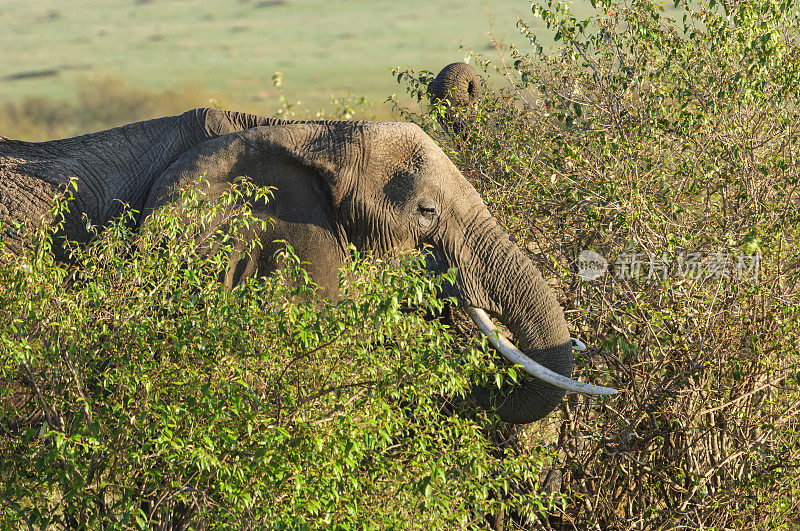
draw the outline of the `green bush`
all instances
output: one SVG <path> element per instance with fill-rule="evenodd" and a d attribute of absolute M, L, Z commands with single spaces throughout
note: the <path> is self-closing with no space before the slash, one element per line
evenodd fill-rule
<path fill-rule="evenodd" d="M 341 273 L 342 299 L 319 300 L 307 275 L 289 248 L 279 275 L 247 280 L 228 290 L 220 282 L 232 253 L 248 252 L 252 205 L 268 199 L 268 190 L 258 190 L 242 179 L 216 204 L 203 197 L 201 184 L 183 196 L 181 205 L 155 213 L 137 233 L 129 229 L 131 212 L 104 229 L 86 248 L 73 246 L 73 264 L 54 263 L 50 245 L 58 224 L 13 228 L 24 242 L 12 253 L 4 248 L 0 262 L 0 403 L 0 527 L 145 528 L 155 526 L 230 528 L 466 528 L 482 524 L 484 515 L 506 509 L 531 516 L 556 507 L 560 500 L 532 489 L 546 454 L 514 456 L 487 437 L 493 422 L 478 412 L 453 414 L 454 403 L 492 361 L 473 345 L 459 346 L 442 325 L 423 318 L 444 304 L 433 295 L 443 279 L 420 276 L 420 255 L 398 256 L 396 264 L 358 255 Z M 54 205 L 54 221 L 68 204 L 68 195 Z"/>
<path fill-rule="evenodd" d="M 550 523 L 612 529 L 782 527 L 795 524 L 800 510 L 799 375 L 800 296 L 797 283 L 800 260 L 800 173 L 795 159 L 800 150 L 800 9 L 795 1 L 676 2 L 674 11 L 648 0 L 592 0 L 599 14 L 588 20 L 575 19 L 565 2 L 533 2 L 534 27 L 521 19 L 519 26 L 531 39 L 531 51 L 512 48 L 492 61 L 478 55 L 477 64 L 486 72 L 497 71 L 507 84 L 487 91 L 475 108 L 450 110 L 444 105 L 418 113 L 400 109 L 404 116 L 421 124 L 449 153 L 521 245 L 556 284 L 571 324 L 592 348 L 577 360 L 576 376 L 591 380 L 596 374 L 610 375 L 621 396 L 602 402 L 571 396 L 563 405 L 558 439 L 552 438 L 552 448 L 561 454 L 563 507 L 552 513 Z M 610 260 L 610 271 L 591 283 L 578 276 L 579 252 L 591 249 Z M 399 69 L 395 74 L 422 100 L 433 73 Z M 740 275 L 739 256 L 760 259 L 758 275 Z M 705 258 L 693 274 L 685 274 L 693 252 Z M 548 29 L 556 44 L 550 47 L 532 29 Z M 642 260 L 640 276 L 628 274 L 632 256 Z"/>

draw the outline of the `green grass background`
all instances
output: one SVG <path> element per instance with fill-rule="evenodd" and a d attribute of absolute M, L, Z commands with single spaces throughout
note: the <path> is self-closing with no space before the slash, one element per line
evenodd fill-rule
<path fill-rule="evenodd" d="M 449 62 L 463 60 L 468 52 L 459 45 L 494 57 L 487 34 L 492 29 L 498 38 L 525 45 L 514 24 L 520 16 L 535 24 L 528 0 L 403 0 L 117 0 L 0 0 L 0 103 L 18 102 L 28 96 L 74 100 L 80 84 L 105 75 L 119 76 L 127 86 L 183 90 L 197 106 L 214 97 L 223 106 L 271 115 L 280 107 L 279 94 L 271 80 L 276 70 L 283 73 L 283 92 L 290 102 L 302 102 L 308 111 L 331 108 L 331 96 L 365 96 L 373 105 L 372 111 L 378 119 L 390 118 L 390 106 L 383 103 L 390 94 L 405 92 L 389 71 L 395 64 L 436 71 Z M 580 0 L 573 10 L 589 12 L 588 2 Z"/>

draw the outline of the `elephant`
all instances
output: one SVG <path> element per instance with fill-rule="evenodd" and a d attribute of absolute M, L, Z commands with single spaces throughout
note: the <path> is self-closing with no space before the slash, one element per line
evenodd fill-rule
<path fill-rule="evenodd" d="M 247 276 L 276 269 L 277 239 L 289 242 L 324 296 L 335 296 L 338 290 L 338 268 L 349 256 L 349 247 L 380 254 L 403 249 L 430 248 L 426 268 L 435 274 L 457 268 L 455 282 L 444 287 L 442 296 L 455 298 L 503 353 L 535 375 L 510 389 L 490 390 L 475 386 L 474 399 L 506 422 L 521 424 L 543 418 L 557 406 L 566 391 L 607 394 L 615 391 L 570 380 L 573 363 L 572 346 L 564 314 L 549 286 L 535 266 L 507 236 L 474 189 L 445 154 L 423 130 L 414 124 L 342 121 L 286 121 L 208 108 L 188 111 L 181 115 L 148 120 L 74 138 L 35 143 L 13 140 L 0 140 L 0 217 L 37 219 L 49 212 L 51 199 L 70 178 L 78 179 L 74 199 L 61 230 L 70 241 L 88 242 L 85 217 L 98 227 L 122 213 L 123 202 L 139 213 L 139 225 L 153 212 L 173 202 L 178 191 L 205 175 L 210 198 L 223 192 L 237 176 L 246 176 L 257 185 L 274 187 L 274 198 L 253 213 L 271 222 L 255 230 L 264 247 L 232 264 L 224 282 L 232 284 Z M 523 351 L 495 333 L 495 327 L 485 312 L 495 315 L 511 332 Z"/>

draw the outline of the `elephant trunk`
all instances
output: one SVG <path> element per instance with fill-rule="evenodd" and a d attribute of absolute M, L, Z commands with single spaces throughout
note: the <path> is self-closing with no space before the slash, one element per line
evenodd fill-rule
<path fill-rule="evenodd" d="M 471 264 L 479 264 L 478 269 L 458 275 L 465 291 L 463 299 L 469 305 L 484 309 L 494 314 L 510 331 L 524 355 L 558 375 L 569 378 L 573 367 L 573 357 L 568 329 L 563 312 L 551 289 L 533 264 L 500 228 L 496 221 L 486 213 L 478 224 L 483 227 L 473 227 L 474 241 L 479 242 L 472 250 Z M 520 375 L 518 384 L 507 383 L 503 389 L 492 389 L 476 386 L 472 394 L 480 405 L 498 414 L 502 420 L 517 424 L 527 423 L 543 418 L 559 404 L 566 391 L 540 379 Z"/>
<path fill-rule="evenodd" d="M 481 96 L 481 89 L 480 80 L 472 67 L 462 62 L 448 64 L 429 85 L 428 94 L 431 101 L 435 105 L 447 99 L 453 107 L 465 107 L 474 103 Z"/>
<path fill-rule="evenodd" d="M 573 366 L 573 355 L 567 326 L 563 312 L 550 288 L 528 258 L 524 257 L 524 262 L 520 268 L 518 288 L 509 287 L 511 299 L 516 301 L 515 306 L 503 310 L 499 315 L 499 319 L 510 331 L 522 352 L 534 361 L 559 375 L 570 378 Z M 516 424 L 524 424 L 541 419 L 557 407 L 566 393 L 564 389 L 530 376 L 521 375 L 519 385 L 508 384 L 506 389 L 492 390 L 481 388 L 476 389 L 476 397 L 480 404 L 495 411 L 502 420 Z"/>
<path fill-rule="evenodd" d="M 450 130 L 455 134 L 462 134 L 469 126 L 467 122 L 455 109 L 466 109 L 472 106 L 480 98 L 482 90 L 479 77 L 471 66 L 462 62 L 450 64 L 443 68 L 437 76 L 430 84 L 428 88 L 428 96 L 433 105 L 449 104 L 444 113 L 437 118 L 444 128 Z"/>

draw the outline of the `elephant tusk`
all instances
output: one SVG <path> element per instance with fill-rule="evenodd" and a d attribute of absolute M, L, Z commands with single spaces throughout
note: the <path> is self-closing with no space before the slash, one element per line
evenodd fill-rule
<path fill-rule="evenodd" d="M 562 389 L 572 392 L 587 395 L 616 395 L 618 391 L 612 388 L 593 385 L 576 381 L 555 372 L 534 361 L 517 348 L 506 338 L 499 331 L 483 309 L 467 306 L 466 311 L 484 335 L 486 335 L 491 345 L 507 359 L 513 363 L 520 366 L 531 375 L 543 381 Z"/>
<path fill-rule="evenodd" d="M 573 351 L 574 350 L 580 352 L 587 350 L 586 346 L 583 342 L 576 338 L 571 337 L 570 339 L 571 341 Z"/>

